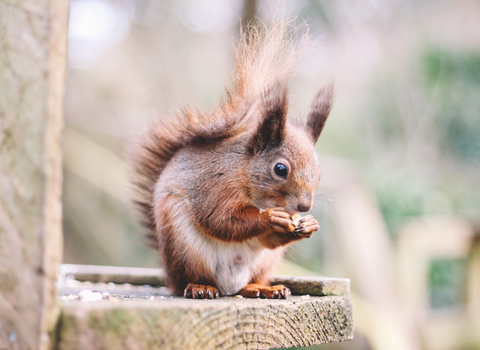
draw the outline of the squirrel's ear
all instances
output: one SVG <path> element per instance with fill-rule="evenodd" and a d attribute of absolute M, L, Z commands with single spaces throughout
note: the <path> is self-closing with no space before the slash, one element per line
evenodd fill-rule
<path fill-rule="evenodd" d="M 285 138 L 285 131 L 286 117 L 288 108 L 287 85 L 283 83 L 276 83 L 262 94 L 262 102 L 260 106 L 260 110 L 263 116 L 256 133 L 250 142 L 250 150 L 254 153 L 259 153 L 268 148 L 273 148 L 281 144 Z"/>
<path fill-rule="evenodd" d="M 308 114 L 306 127 L 309 134 L 314 143 L 317 141 L 323 129 L 332 107 L 334 98 L 334 84 L 335 83 L 331 82 L 318 91 L 314 98 L 309 114 Z"/>

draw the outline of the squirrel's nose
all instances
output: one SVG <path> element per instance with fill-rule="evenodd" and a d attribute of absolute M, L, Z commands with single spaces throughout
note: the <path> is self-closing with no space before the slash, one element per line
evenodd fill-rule
<path fill-rule="evenodd" d="M 297 207 L 299 212 L 306 212 L 310 210 L 310 205 L 302 204 L 302 203 L 297 205 L 299 206 Z"/>

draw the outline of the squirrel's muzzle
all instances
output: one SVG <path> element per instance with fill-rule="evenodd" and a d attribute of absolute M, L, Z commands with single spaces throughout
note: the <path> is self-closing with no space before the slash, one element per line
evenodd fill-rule
<path fill-rule="evenodd" d="M 298 211 L 299 212 L 307 212 L 311 209 L 311 205 L 310 203 L 308 204 L 301 203 L 300 205 L 299 203 L 297 207 Z"/>

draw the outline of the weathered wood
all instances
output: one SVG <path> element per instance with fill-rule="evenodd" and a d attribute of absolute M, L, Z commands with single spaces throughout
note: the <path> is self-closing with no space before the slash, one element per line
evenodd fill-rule
<path fill-rule="evenodd" d="M 349 298 L 349 280 L 319 277 L 277 277 L 271 282 L 287 284 L 294 294 L 305 294 L 300 296 L 292 296 L 285 300 L 273 300 L 224 297 L 214 300 L 188 300 L 181 297 L 172 297 L 164 286 L 165 279 L 162 269 L 127 268 L 122 267 L 77 265 L 62 265 L 58 291 L 62 297 L 62 315 L 59 327 L 59 349 L 201 349 L 259 349 L 306 346 L 316 344 L 351 340 L 353 336 L 352 304 Z M 88 301 L 70 300 L 78 299 L 84 289 L 101 293 L 108 293 L 108 300 Z"/>
<path fill-rule="evenodd" d="M 215 300 L 189 300 L 181 298 L 168 298 L 160 300 L 110 301 L 87 302 L 83 301 L 63 301 L 58 350 L 91 349 L 261 349 L 306 346 L 316 344 L 351 340 L 353 336 L 352 304 L 347 296 L 334 296 L 332 297 L 291 297 L 286 300 L 220 298 Z"/>
<path fill-rule="evenodd" d="M 306 277 L 284 276 L 276 276 L 271 280 L 271 284 L 282 284 L 290 288 L 293 294 L 297 294 L 299 295 L 306 294 L 318 296 L 330 296 L 349 295 L 350 281 L 351 280 L 342 278 L 314 277 Z"/>
<path fill-rule="evenodd" d="M 105 283 L 127 283 L 135 285 L 165 286 L 165 275 L 162 269 L 144 268 L 137 268 L 106 266 L 84 265 L 77 265 L 63 264 L 61 270 L 62 276 L 70 276 L 76 280 L 81 281 L 87 281 L 96 283 L 100 282 Z M 276 276 L 271 281 L 272 284 L 283 284 L 290 288 L 293 294 L 301 295 L 306 294 L 317 296 L 328 296 L 333 295 L 340 296 L 349 294 L 349 289 L 350 283 L 349 279 L 321 277 L 300 277 Z"/>
<path fill-rule="evenodd" d="M 166 279 L 163 270 L 151 268 L 143 268 L 123 267 L 109 266 L 85 265 L 63 264 L 61 267 L 61 276 L 70 276 L 79 281 L 87 281 L 95 283 L 127 283 L 135 285 L 165 286 Z"/>
<path fill-rule="evenodd" d="M 0 225 L 0 349 L 46 349 L 50 345 L 49 334 L 56 322 L 59 310 L 56 301 L 54 283 L 62 252 L 61 223 L 61 150 L 62 105 L 64 86 L 68 8 L 68 0 L 0 0 Z"/>

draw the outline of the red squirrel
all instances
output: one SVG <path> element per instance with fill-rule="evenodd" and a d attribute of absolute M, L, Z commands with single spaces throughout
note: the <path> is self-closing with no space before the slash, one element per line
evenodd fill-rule
<path fill-rule="evenodd" d="M 326 86 L 315 95 L 306 121 L 293 121 L 287 118 L 288 106 L 287 86 L 292 70 L 302 51 L 292 39 L 286 39 L 289 26 L 281 22 L 270 29 L 251 27 L 243 33 L 235 50 L 236 66 L 233 83 L 218 107 L 206 112 L 186 109 L 174 120 L 155 120 L 139 139 L 132 157 L 136 192 L 134 200 L 140 210 L 141 222 L 147 230 L 151 245 L 159 251 L 167 277 L 167 283 L 174 294 L 196 299 L 208 299 L 237 294 L 247 297 L 287 298 L 291 291 L 283 285 L 269 286 L 269 279 L 290 243 L 309 237 L 319 229 L 319 223 L 310 215 L 302 217 L 298 214 L 312 209 L 314 193 L 321 177 L 315 147 L 331 109 L 333 101 L 333 83 Z"/>

